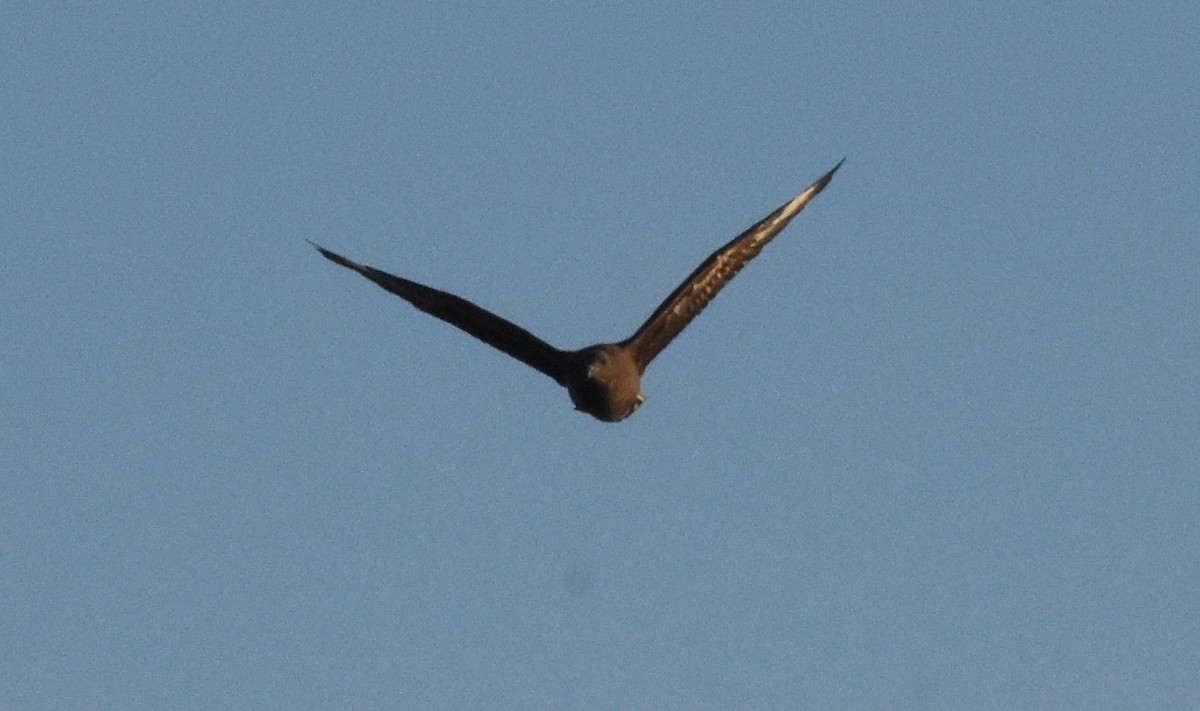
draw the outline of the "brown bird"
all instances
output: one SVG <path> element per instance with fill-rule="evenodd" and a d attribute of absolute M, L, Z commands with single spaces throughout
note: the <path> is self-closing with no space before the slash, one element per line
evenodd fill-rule
<path fill-rule="evenodd" d="M 567 389 L 575 408 L 605 422 L 618 422 L 629 416 L 646 400 L 640 389 L 640 379 L 650 362 L 706 307 L 718 292 L 828 184 L 844 159 L 809 187 L 709 256 L 658 307 L 632 336 L 618 343 L 603 343 L 572 351 L 559 350 L 520 327 L 460 297 L 355 262 L 310 242 L 324 257 L 337 264 L 353 270 L 415 306 L 544 373 Z"/>

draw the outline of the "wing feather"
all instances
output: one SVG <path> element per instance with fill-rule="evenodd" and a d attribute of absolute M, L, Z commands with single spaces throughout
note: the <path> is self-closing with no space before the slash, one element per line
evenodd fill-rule
<path fill-rule="evenodd" d="M 635 361 L 641 371 L 705 308 L 722 288 L 772 239 L 803 209 L 810 200 L 822 191 L 842 164 L 844 159 L 802 192 L 712 254 L 698 267 L 666 298 L 636 332 L 621 345 L 632 349 Z"/>
<path fill-rule="evenodd" d="M 309 241 L 323 256 L 334 263 L 357 272 L 389 292 L 404 299 L 420 310 L 446 322 L 551 377 L 561 385 L 566 385 L 565 361 L 566 354 L 513 323 L 462 298 L 382 271 L 350 260 Z"/>

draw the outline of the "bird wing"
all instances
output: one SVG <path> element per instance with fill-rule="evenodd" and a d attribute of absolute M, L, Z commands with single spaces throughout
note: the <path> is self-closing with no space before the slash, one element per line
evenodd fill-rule
<path fill-rule="evenodd" d="M 462 298 L 379 270 L 350 260 L 309 241 L 328 260 L 357 272 L 386 290 L 404 299 L 420 310 L 446 322 L 551 377 L 561 385 L 566 386 L 566 354 L 513 323 Z"/>
<path fill-rule="evenodd" d="M 844 159 L 802 192 L 725 245 L 715 251 L 670 294 L 632 336 L 621 344 L 633 352 L 634 359 L 641 371 L 707 306 L 720 290 L 828 184 Z"/>

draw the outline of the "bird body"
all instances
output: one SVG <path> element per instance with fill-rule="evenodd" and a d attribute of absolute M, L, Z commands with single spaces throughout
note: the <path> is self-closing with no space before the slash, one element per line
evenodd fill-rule
<path fill-rule="evenodd" d="M 810 186 L 711 255 L 663 301 L 631 337 L 618 343 L 603 343 L 572 351 L 555 348 L 522 328 L 462 298 L 353 261 L 313 243 L 314 247 L 328 260 L 355 271 L 424 312 L 441 319 L 551 377 L 567 389 L 575 408 L 605 422 L 618 422 L 630 416 L 645 400 L 639 383 L 649 363 L 707 306 L 717 293 L 827 185 L 843 162 L 839 163 Z"/>
<path fill-rule="evenodd" d="M 640 388 L 640 379 L 644 368 L 638 367 L 631 349 L 618 344 L 599 344 L 574 352 L 578 359 L 575 366 L 570 368 L 566 387 L 576 409 L 607 422 L 617 422 L 629 416 L 646 400 Z"/>

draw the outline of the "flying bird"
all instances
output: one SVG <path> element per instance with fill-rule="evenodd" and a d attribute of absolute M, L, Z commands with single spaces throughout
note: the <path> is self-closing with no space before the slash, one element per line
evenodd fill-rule
<path fill-rule="evenodd" d="M 605 422 L 618 422 L 630 416 L 646 400 L 639 383 L 649 363 L 705 308 L 718 292 L 830 182 L 844 159 L 813 184 L 715 252 L 696 268 L 655 310 L 631 337 L 619 342 L 595 344 L 578 350 L 559 350 L 519 326 L 460 297 L 356 262 L 309 241 L 326 259 L 358 273 L 421 310 L 460 329 L 554 379 L 560 385 L 566 388 L 576 409 Z"/>

